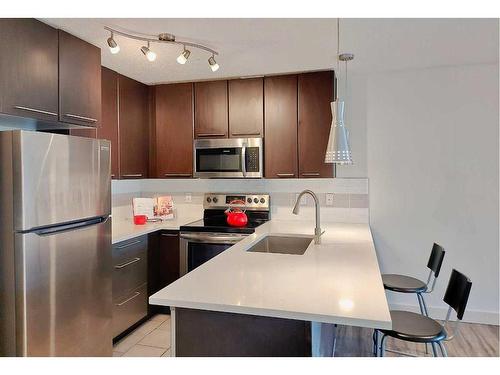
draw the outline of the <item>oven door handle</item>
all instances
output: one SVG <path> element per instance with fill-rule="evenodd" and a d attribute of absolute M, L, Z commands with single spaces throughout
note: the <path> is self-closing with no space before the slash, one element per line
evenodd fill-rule
<path fill-rule="evenodd" d="M 180 237 L 191 242 L 212 243 L 236 243 L 244 239 L 247 235 L 226 236 L 222 235 L 198 234 L 193 234 L 181 233 Z"/>

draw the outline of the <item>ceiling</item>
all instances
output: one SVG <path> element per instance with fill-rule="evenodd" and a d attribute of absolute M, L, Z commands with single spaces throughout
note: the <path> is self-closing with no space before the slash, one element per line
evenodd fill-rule
<path fill-rule="evenodd" d="M 336 19 L 151 19 L 57 18 L 49 18 L 42 21 L 71 33 L 101 48 L 103 65 L 144 83 L 149 84 L 236 77 L 328 69 L 333 67 L 336 48 Z M 498 63 L 499 41 L 498 19 L 341 19 L 341 51 L 355 53 L 355 60 L 349 64 L 349 72 L 368 73 L 392 70 L 425 68 L 439 66 L 485 63 Z M 150 64 L 138 50 L 144 43 L 114 35 L 121 48 L 120 53 L 112 55 L 107 47 L 106 40 L 110 33 L 103 29 L 104 25 L 124 30 L 147 34 L 172 33 L 180 40 L 202 43 L 218 51 L 217 61 L 221 68 L 214 74 L 209 68 L 207 61 L 209 55 L 205 52 L 192 49 L 188 63 L 181 65 L 176 62 L 176 58 L 182 50 L 181 46 L 152 44 L 152 48 L 157 54 L 157 60 Z"/>

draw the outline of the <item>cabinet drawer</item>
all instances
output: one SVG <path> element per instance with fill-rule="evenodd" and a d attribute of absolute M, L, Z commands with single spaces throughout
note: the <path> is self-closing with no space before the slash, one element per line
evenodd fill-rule
<path fill-rule="evenodd" d="M 128 240 L 117 243 L 112 246 L 113 264 L 114 266 L 119 265 L 128 261 L 136 257 L 144 257 L 147 251 L 147 236 L 145 235 Z"/>
<path fill-rule="evenodd" d="M 123 262 L 124 263 L 115 264 L 113 268 L 113 298 L 117 298 L 126 294 L 147 282 L 147 254 L 145 250 L 135 256 Z"/>
<path fill-rule="evenodd" d="M 148 303 L 147 298 L 147 284 L 143 284 L 142 286 L 130 292 L 129 294 L 121 296 L 118 298 L 114 298 L 113 303 L 113 337 L 115 337 L 146 316 Z"/>
<path fill-rule="evenodd" d="M 113 246 L 113 298 L 117 299 L 129 294 L 133 290 L 147 282 L 147 236 L 142 236 L 130 240 L 121 242 Z"/>

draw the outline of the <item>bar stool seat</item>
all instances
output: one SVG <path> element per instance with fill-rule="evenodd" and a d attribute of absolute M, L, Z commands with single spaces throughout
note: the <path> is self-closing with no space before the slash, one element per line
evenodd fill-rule
<path fill-rule="evenodd" d="M 408 276 L 396 274 L 383 274 L 382 277 L 383 284 L 385 289 L 397 292 L 406 293 L 422 293 L 427 290 L 427 286 L 425 283 L 418 279 Z"/>
<path fill-rule="evenodd" d="M 433 319 L 420 314 L 406 311 L 392 310 L 394 311 L 390 311 L 392 322 L 392 330 L 381 330 L 382 334 L 407 341 L 425 343 L 441 341 L 446 338 L 446 332 L 443 326 Z"/>

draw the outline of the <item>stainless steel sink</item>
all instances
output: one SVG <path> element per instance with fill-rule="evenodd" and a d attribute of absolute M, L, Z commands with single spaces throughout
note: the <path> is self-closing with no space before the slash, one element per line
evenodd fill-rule
<path fill-rule="evenodd" d="M 256 252 L 273 253 L 284 254 L 303 255 L 313 239 L 313 236 L 300 236 L 302 237 L 295 236 L 273 235 L 267 235 L 247 250 L 250 252 Z"/>

